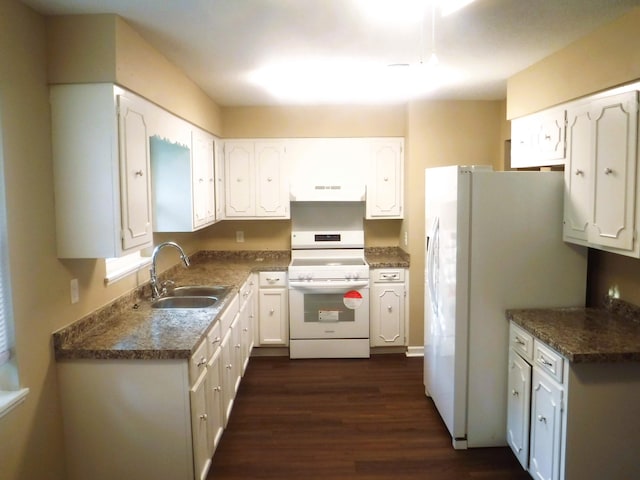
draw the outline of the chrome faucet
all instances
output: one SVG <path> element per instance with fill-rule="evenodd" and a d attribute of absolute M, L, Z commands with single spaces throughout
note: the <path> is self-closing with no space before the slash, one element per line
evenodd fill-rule
<path fill-rule="evenodd" d="M 159 286 L 156 270 L 156 259 L 161 249 L 167 246 L 171 246 L 175 248 L 180 252 L 180 256 L 186 268 L 191 264 L 189 258 L 181 247 L 175 242 L 168 241 L 158 244 L 153 250 L 151 258 L 150 279 L 150 283 L 152 291 L 152 300 L 162 296 L 166 293 L 166 287 L 165 283 L 174 283 L 170 281 L 164 282 Z"/>

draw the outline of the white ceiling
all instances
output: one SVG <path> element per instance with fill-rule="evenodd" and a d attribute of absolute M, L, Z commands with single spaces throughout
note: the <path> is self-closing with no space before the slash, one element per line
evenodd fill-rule
<path fill-rule="evenodd" d="M 457 71 L 457 77 L 429 92 L 412 91 L 406 84 L 392 86 L 393 95 L 383 92 L 387 85 L 380 82 L 386 72 L 408 72 L 410 67 L 389 67 L 390 64 L 415 64 L 428 59 L 432 49 L 431 14 L 414 16 L 415 21 L 402 24 L 391 21 L 389 16 L 383 21 L 373 19 L 362 10 L 362 3 L 374 0 L 22 0 L 43 14 L 114 13 L 120 15 L 152 45 L 182 70 L 221 106 L 295 104 L 387 102 L 407 101 L 410 97 L 441 99 L 505 99 L 507 78 L 598 27 L 640 5 L 640 0 L 480 0 L 449 16 L 435 16 L 435 50 L 439 60 L 438 69 Z M 247 80 L 247 74 L 269 62 L 289 60 L 297 66 L 297 71 L 289 74 L 290 82 L 279 83 L 288 94 L 298 86 L 310 86 L 296 98 L 277 98 Z M 316 85 L 311 78 L 294 76 L 314 71 L 313 59 L 321 59 L 325 62 L 332 58 L 343 59 L 342 70 Z M 346 89 L 351 83 L 356 82 L 355 89 L 336 96 L 319 98 L 313 94 L 332 82 Z M 350 67 L 366 62 L 365 80 Z M 375 92 L 374 99 L 366 99 L 359 94 L 371 91 Z M 395 7 L 405 0 L 389 0 Z"/>

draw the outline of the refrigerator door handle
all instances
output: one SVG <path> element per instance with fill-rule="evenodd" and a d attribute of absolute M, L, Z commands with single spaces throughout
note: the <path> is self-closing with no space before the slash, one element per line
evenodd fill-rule
<path fill-rule="evenodd" d="M 437 267 L 436 260 L 438 256 L 439 242 L 439 218 L 435 217 L 430 234 L 427 238 L 427 285 L 429 290 L 431 307 L 434 314 L 437 317 L 439 309 L 438 305 L 437 288 L 436 282 L 438 276 L 436 270 Z"/>

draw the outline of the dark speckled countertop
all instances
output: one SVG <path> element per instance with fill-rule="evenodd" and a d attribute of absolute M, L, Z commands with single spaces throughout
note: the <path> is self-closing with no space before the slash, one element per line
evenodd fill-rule
<path fill-rule="evenodd" d="M 575 363 L 592 362 L 606 363 L 611 362 L 640 361 L 640 309 L 621 300 L 609 299 L 606 308 L 571 308 L 507 310 L 507 319 L 512 321 L 554 349 L 570 361 Z"/>
<path fill-rule="evenodd" d="M 230 291 L 214 308 L 200 309 L 152 309 L 150 305 L 150 288 L 148 283 L 99 310 L 52 334 L 56 360 L 73 359 L 188 359 L 230 301 L 233 292 L 237 292 L 250 273 L 256 271 L 285 271 L 290 261 L 290 251 L 239 252 L 205 251 L 191 256 L 191 265 L 187 270 L 178 264 L 160 275 L 160 280 L 171 279 L 178 285 L 225 285 L 231 287 Z"/>
<path fill-rule="evenodd" d="M 150 288 L 148 283 L 53 334 L 55 356 L 57 360 L 72 359 L 188 359 L 232 298 L 230 294 L 223 298 L 215 308 L 201 309 L 151 309 L 150 304 Z M 203 251 L 191 256 L 191 265 L 187 270 L 178 264 L 160 275 L 160 281 L 170 278 L 178 285 L 230 285 L 232 293 L 238 290 L 251 272 L 266 271 L 286 271 L 290 261 L 290 251 L 244 251 L 238 252 L 216 251 Z M 390 248 L 377 247 L 366 249 L 366 256 L 371 268 L 409 267 L 409 256 L 397 247 Z"/>

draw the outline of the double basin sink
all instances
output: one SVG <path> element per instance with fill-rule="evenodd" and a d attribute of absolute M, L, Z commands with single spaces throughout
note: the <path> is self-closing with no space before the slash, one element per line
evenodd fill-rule
<path fill-rule="evenodd" d="M 227 294 L 231 288 L 230 286 L 207 286 L 196 285 L 192 286 L 184 286 L 176 287 L 165 296 L 152 300 L 151 307 L 164 309 L 177 308 L 208 308 L 215 307 Z"/>

